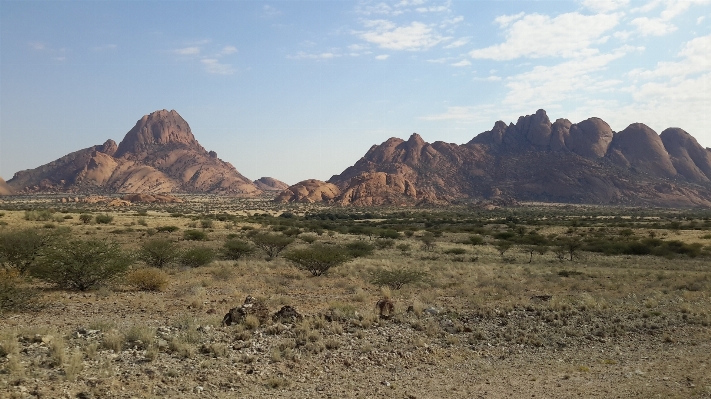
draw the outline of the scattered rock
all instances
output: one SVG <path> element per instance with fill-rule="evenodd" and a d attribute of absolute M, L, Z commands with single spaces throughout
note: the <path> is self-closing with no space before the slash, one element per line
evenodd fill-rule
<path fill-rule="evenodd" d="M 270 319 L 269 310 L 266 304 L 250 295 L 246 297 L 245 301 L 241 306 L 230 309 L 228 313 L 224 317 L 222 323 L 223 326 L 228 326 L 242 322 L 248 315 L 254 315 L 259 319 L 260 323 L 264 323 Z"/>
<path fill-rule="evenodd" d="M 295 323 L 302 320 L 303 316 L 297 312 L 295 308 L 291 306 L 287 305 L 284 306 L 277 312 L 272 316 L 272 321 L 276 323 Z"/>

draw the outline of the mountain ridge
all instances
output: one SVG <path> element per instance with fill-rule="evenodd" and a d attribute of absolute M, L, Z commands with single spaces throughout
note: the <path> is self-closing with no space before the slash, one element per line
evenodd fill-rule
<path fill-rule="evenodd" d="M 672 206 L 676 207 L 711 206 L 711 151 L 703 148 L 690 134 L 679 128 L 669 128 L 659 135 L 643 123 L 633 123 L 621 132 L 614 132 L 604 120 L 594 117 L 575 123 L 563 118 L 552 123 L 543 109 L 533 114 L 519 117 L 516 123 L 495 122 L 492 129 L 481 133 L 462 145 L 438 141 L 428 144 L 415 132 L 408 140 L 392 137 L 380 144 L 372 146 L 360 160 L 323 184 L 335 185 L 340 192 L 335 197 L 319 201 L 343 205 L 408 205 L 448 203 L 462 201 L 490 201 L 501 203 L 525 201 Z M 275 199 L 282 202 L 311 201 L 308 190 L 319 190 L 312 181 L 308 188 L 298 183 Z M 288 191 L 305 191 L 305 195 L 291 196 Z"/>

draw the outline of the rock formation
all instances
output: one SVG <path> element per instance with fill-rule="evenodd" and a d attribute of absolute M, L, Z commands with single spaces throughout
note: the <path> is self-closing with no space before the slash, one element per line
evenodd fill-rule
<path fill-rule="evenodd" d="M 196 141 L 187 122 L 175 111 L 160 110 L 142 117 L 118 145 L 111 139 L 102 144 L 77 151 L 35 169 L 18 172 L 8 183 L 17 192 L 154 193 L 182 192 L 191 193 L 211 193 L 257 195 L 262 192 L 253 182 L 243 176 L 230 164 L 219 159 L 214 151 L 208 152 Z"/>
<path fill-rule="evenodd" d="M 0 179 L 0 195 L 12 195 L 13 193 L 13 191 L 7 183 L 1 178 Z"/>
<path fill-rule="evenodd" d="M 263 177 L 253 182 L 260 190 L 265 191 L 282 191 L 288 188 L 289 185 L 279 180 L 269 177 Z"/>
<path fill-rule="evenodd" d="M 545 111 L 539 109 L 535 114 L 520 117 L 515 125 L 497 121 L 491 130 L 481 133 L 464 145 L 440 142 L 428 143 L 415 133 L 407 141 L 397 138 L 390 138 L 380 145 L 375 145 L 352 166 L 325 182 L 309 180 L 290 187 L 276 198 L 280 201 L 318 201 L 335 204 L 365 206 L 391 204 L 397 205 L 467 201 L 509 204 L 519 201 L 535 201 L 573 203 L 711 207 L 711 151 L 700 146 L 692 136 L 680 129 L 666 129 L 661 136 L 645 125 L 636 122 L 617 134 L 606 122 L 594 117 L 575 124 L 563 118 L 551 123 Z M 321 195 L 328 186 L 328 195 Z"/>

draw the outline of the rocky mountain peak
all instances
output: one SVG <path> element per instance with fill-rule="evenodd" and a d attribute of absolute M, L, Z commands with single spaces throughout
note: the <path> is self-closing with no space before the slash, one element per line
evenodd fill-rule
<path fill-rule="evenodd" d="M 190 147 L 202 148 L 195 139 L 187 122 L 174 110 L 169 111 L 165 110 L 161 110 L 143 116 L 127 134 L 118 146 L 115 157 L 121 157 L 127 154 L 138 154 L 147 151 L 151 148 L 158 145 L 179 144 Z"/>

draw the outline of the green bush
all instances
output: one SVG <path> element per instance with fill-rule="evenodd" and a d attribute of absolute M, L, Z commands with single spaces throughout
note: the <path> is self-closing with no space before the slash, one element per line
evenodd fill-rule
<path fill-rule="evenodd" d="M 267 254 L 268 260 L 271 260 L 278 256 L 286 247 L 294 241 L 294 239 L 280 234 L 262 233 L 258 233 L 251 236 L 250 238 L 254 245 L 263 250 Z"/>
<path fill-rule="evenodd" d="M 90 223 L 93 218 L 93 217 L 91 214 L 83 213 L 79 215 L 79 218 L 82 223 L 86 224 Z"/>
<path fill-rule="evenodd" d="M 255 248 L 247 242 L 242 240 L 235 239 L 231 239 L 224 242 L 222 250 L 222 254 L 225 259 L 232 260 L 238 260 L 251 255 L 255 252 Z"/>
<path fill-rule="evenodd" d="M 200 221 L 200 224 L 201 228 L 205 229 L 209 228 L 213 228 L 214 222 L 213 224 L 213 220 L 209 219 L 204 219 Z"/>
<path fill-rule="evenodd" d="M 379 237 L 385 239 L 396 239 L 400 237 L 400 233 L 398 231 L 390 229 L 388 229 L 380 231 Z"/>
<path fill-rule="evenodd" d="M 207 235 L 208 234 L 203 231 L 197 230 L 188 230 L 184 231 L 184 240 L 199 241 L 204 241 L 208 239 Z"/>
<path fill-rule="evenodd" d="M 314 244 L 307 248 L 292 250 L 284 255 L 285 258 L 294 263 L 297 268 L 308 271 L 314 276 L 319 276 L 331 268 L 346 262 L 353 258 L 347 248 L 334 245 Z"/>
<path fill-rule="evenodd" d="M 215 252 L 211 248 L 203 247 L 197 247 L 188 249 L 183 252 L 180 257 L 180 263 L 185 266 L 190 267 L 197 267 L 206 265 L 212 262 L 215 258 Z"/>
<path fill-rule="evenodd" d="M 26 210 L 24 216 L 25 220 L 32 221 L 48 221 L 53 219 L 53 211 L 44 209 L 42 210 Z"/>
<path fill-rule="evenodd" d="M 380 250 L 394 247 L 395 243 L 394 239 L 379 238 L 375 240 L 375 244 Z"/>
<path fill-rule="evenodd" d="M 311 244 L 318 240 L 317 236 L 316 236 L 312 234 L 304 234 L 299 237 L 299 238 L 303 241 L 309 244 Z"/>
<path fill-rule="evenodd" d="M 46 235 L 38 233 L 36 229 L 26 229 L 18 231 L 9 231 L 0 233 L 0 265 L 6 268 L 13 268 L 21 273 L 25 273 L 35 261 L 47 239 Z"/>
<path fill-rule="evenodd" d="M 151 240 L 144 242 L 138 252 L 138 259 L 153 267 L 161 268 L 176 260 L 179 256 L 177 244 L 169 240 L 161 239 L 151 239 Z"/>
<path fill-rule="evenodd" d="M 95 220 L 97 224 L 108 224 L 112 222 L 114 218 L 113 216 L 106 214 L 102 214 L 104 215 L 97 215 L 95 216 Z"/>
<path fill-rule="evenodd" d="M 350 255 L 355 258 L 368 256 L 372 254 L 375 250 L 375 246 L 364 241 L 357 241 L 350 242 L 344 246 L 349 251 Z"/>
<path fill-rule="evenodd" d="M 372 283 L 379 286 L 386 286 L 396 290 L 398 290 L 407 284 L 413 284 L 424 280 L 427 275 L 425 272 L 405 269 L 388 270 L 382 269 L 374 272 L 371 279 Z"/>
<path fill-rule="evenodd" d="M 84 291 L 108 282 L 126 271 L 132 262 L 131 258 L 122 250 L 118 243 L 114 242 L 98 240 L 70 240 L 56 242 L 43 250 L 43 256 L 31 270 L 34 275 L 42 279 L 55 284 L 62 288 Z"/>

